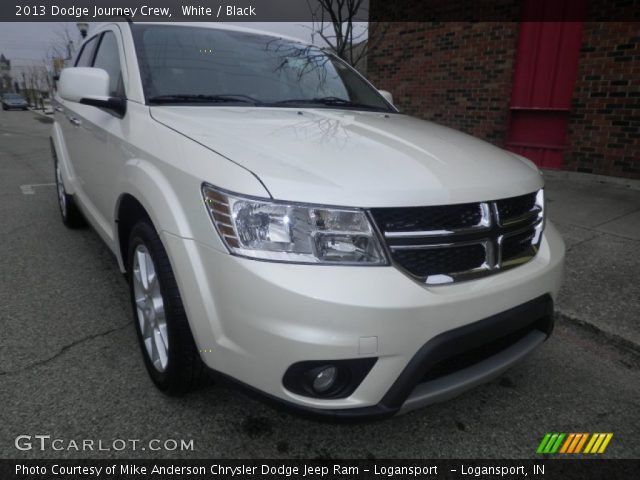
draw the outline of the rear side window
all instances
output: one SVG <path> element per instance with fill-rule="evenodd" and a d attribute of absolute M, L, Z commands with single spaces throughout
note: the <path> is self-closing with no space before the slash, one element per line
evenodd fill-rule
<path fill-rule="evenodd" d="M 95 36 L 85 43 L 76 61 L 75 66 L 78 67 L 87 67 L 91 66 L 92 59 L 96 44 L 97 44 L 98 36 Z"/>
<path fill-rule="evenodd" d="M 118 46 L 117 40 L 113 32 L 106 32 L 102 37 L 94 60 L 93 67 L 106 70 L 109 75 L 110 80 L 109 95 L 116 97 L 124 97 L 124 90 Z"/>

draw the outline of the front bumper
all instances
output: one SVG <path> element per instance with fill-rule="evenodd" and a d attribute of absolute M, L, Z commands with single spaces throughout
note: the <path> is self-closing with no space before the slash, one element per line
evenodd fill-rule
<path fill-rule="evenodd" d="M 420 285 L 393 267 L 347 267 L 281 264 L 237 258 L 194 241 L 163 233 L 163 238 L 172 262 L 197 345 L 206 364 L 211 368 L 298 409 L 327 415 L 348 416 L 388 415 L 445 399 L 498 374 L 541 343 L 551 330 L 552 301 L 560 286 L 565 247 L 554 226 L 548 223 L 539 253 L 528 263 L 512 270 L 479 280 L 435 287 Z M 294 394 L 283 386 L 283 376 L 290 365 L 301 361 L 350 359 L 359 357 L 378 357 L 376 364 L 353 393 L 346 398 L 323 399 Z M 474 345 L 464 338 L 484 338 L 488 341 L 515 330 L 521 334 L 512 344 L 475 364 L 425 383 L 419 382 L 438 356 L 433 353 L 434 342 L 448 344 L 447 351 L 474 349 Z M 465 329 L 475 332 L 469 336 Z"/>

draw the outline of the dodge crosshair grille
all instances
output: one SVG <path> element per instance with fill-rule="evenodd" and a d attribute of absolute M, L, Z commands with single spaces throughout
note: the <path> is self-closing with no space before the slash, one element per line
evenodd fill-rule
<path fill-rule="evenodd" d="M 527 262 L 535 256 L 539 248 L 544 226 L 544 202 L 543 189 L 526 195 L 491 201 L 441 206 L 394 208 L 373 208 L 370 213 L 384 237 L 394 263 L 413 277 L 430 285 L 443 284 L 473 279 L 507 270 Z"/>

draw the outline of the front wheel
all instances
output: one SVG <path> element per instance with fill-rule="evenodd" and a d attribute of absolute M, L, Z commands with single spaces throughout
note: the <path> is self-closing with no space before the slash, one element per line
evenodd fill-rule
<path fill-rule="evenodd" d="M 130 291 L 136 329 L 146 368 L 152 380 L 161 391 L 170 394 L 178 394 L 190 391 L 204 384 L 208 379 L 208 371 L 201 359 L 191 332 L 168 256 L 154 227 L 146 220 L 142 220 L 133 227 L 130 236 L 128 258 L 128 272 Z"/>
<path fill-rule="evenodd" d="M 70 228 L 78 228 L 84 226 L 86 223 L 82 214 L 75 203 L 73 196 L 67 194 L 64 185 L 60 165 L 56 156 L 55 151 L 53 151 L 54 159 L 55 179 L 59 208 L 64 225 Z"/>

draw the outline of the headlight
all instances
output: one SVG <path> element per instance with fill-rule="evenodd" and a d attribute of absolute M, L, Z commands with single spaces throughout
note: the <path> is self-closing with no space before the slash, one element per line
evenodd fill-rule
<path fill-rule="evenodd" d="M 534 207 L 537 212 L 537 217 L 536 221 L 541 223 L 539 229 L 541 234 L 546 224 L 546 199 L 544 193 L 544 187 L 536 193 L 535 203 L 535 207 Z"/>
<path fill-rule="evenodd" d="M 233 194 L 203 183 L 202 191 L 205 203 L 215 226 L 230 252 L 237 255 L 266 260 L 302 263 L 376 265 L 386 265 L 387 261 L 377 237 L 365 213 L 357 209 L 336 208 L 272 201 Z"/>

